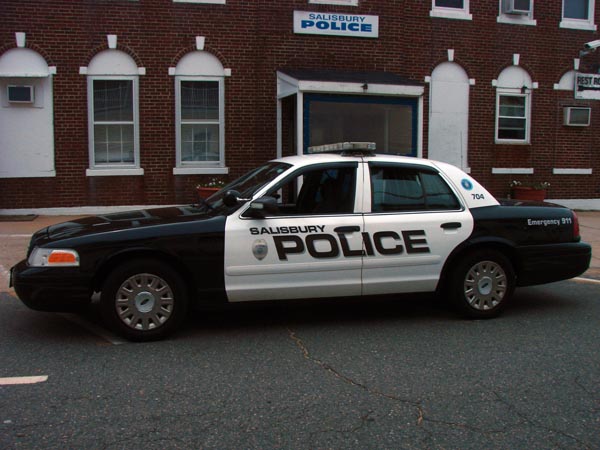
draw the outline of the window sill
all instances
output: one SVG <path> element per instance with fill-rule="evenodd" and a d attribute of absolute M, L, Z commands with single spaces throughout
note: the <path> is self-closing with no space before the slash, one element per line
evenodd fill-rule
<path fill-rule="evenodd" d="M 561 168 L 554 168 L 553 170 L 553 174 L 558 175 L 592 175 L 593 171 L 593 168 L 585 169 Z"/>
<path fill-rule="evenodd" d="M 492 174 L 508 174 L 515 175 L 519 174 L 526 175 L 534 174 L 534 168 L 492 168 Z"/>
<path fill-rule="evenodd" d="M 208 4 L 226 4 L 226 0 L 173 0 L 174 3 L 189 3 Z"/>
<path fill-rule="evenodd" d="M 581 30 L 588 31 L 597 31 L 597 25 L 589 22 L 584 21 L 565 20 L 561 21 L 559 26 L 560 28 L 571 29 Z"/>
<path fill-rule="evenodd" d="M 92 177 L 95 176 L 140 176 L 144 175 L 144 169 L 140 168 L 122 169 L 118 168 L 104 169 L 94 169 L 86 169 L 86 176 Z"/>
<path fill-rule="evenodd" d="M 495 142 L 496 145 L 515 145 L 520 146 L 531 145 L 530 142 L 526 141 L 510 140 L 500 140 L 496 139 Z"/>
<path fill-rule="evenodd" d="M 497 23 L 520 25 L 535 26 L 537 25 L 537 20 L 532 19 L 529 17 L 521 17 L 517 18 L 513 17 L 510 17 L 506 15 L 502 15 L 497 17 Z"/>
<path fill-rule="evenodd" d="M 358 0 L 309 0 L 310 5 L 311 4 L 326 4 L 337 5 L 354 6 L 358 6 Z"/>
<path fill-rule="evenodd" d="M 436 10 L 430 10 L 430 17 L 443 18 L 449 19 L 464 20 L 472 20 L 472 14 L 467 13 L 463 11 Z"/>
<path fill-rule="evenodd" d="M 229 173 L 229 168 L 225 167 L 178 167 L 173 169 L 173 174 L 176 175 L 225 175 Z"/>

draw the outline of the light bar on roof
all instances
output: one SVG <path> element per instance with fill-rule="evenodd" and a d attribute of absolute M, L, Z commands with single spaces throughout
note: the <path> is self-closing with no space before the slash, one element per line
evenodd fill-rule
<path fill-rule="evenodd" d="M 372 142 L 341 142 L 337 143 L 315 146 L 308 147 L 308 153 L 319 153 L 336 152 L 359 151 L 367 151 L 372 152 L 376 150 L 376 143 Z"/>

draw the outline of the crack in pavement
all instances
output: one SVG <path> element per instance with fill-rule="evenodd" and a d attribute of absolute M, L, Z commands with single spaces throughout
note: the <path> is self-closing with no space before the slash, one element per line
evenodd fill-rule
<path fill-rule="evenodd" d="M 574 384 L 579 387 L 582 391 L 589 395 L 591 396 L 589 397 L 594 397 L 595 395 L 595 393 L 594 393 L 581 383 L 580 377 L 579 376 L 574 379 Z"/>
<path fill-rule="evenodd" d="M 338 379 L 349 385 L 359 388 L 372 395 L 374 395 L 409 405 L 417 409 L 418 416 L 416 422 L 416 426 L 422 426 L 425 421 L 434 424 L 440 424 L 472 431 L 488 435 L 507 433 L 512 429 L 527 424 L 537 428 L 540 428 L 572 440 L 576 442 L 584 448 L 588 449 L 592 448 L 588 442 L 583 441 L 568 433 L 545 425 L 537 421 L 532 419 L 520 411 L 513 405 L 496 392 L 492 391 L 497 401 L 503 404 L 519 418 L 518 422 L 493 429 L 488 429 L 472 425 L 466 423 L 447 421 L 425 417 L 424 410 L 421 402 L 411 400 L 402 398 L 373 389 L 343 374 L 327 363 L 311 355 L 308 349 L 302 340 L 298 337 L 294 331 L 288 328 L 289 337 L 294 341 L 296 345 L 302 352 L 304 358 L 320 367 Z M 355 431 L 361 428 L 365 425 L 365 420 L 369 415 L 361 417 L 362 424 L 350 431 Z M 341 430 L 325 430 L 329 432 Z"/>
<path fill-rule="evenodd" d="M 298 348 L 302 351 L 304 358 L 320 367 L 331 374 L 338 379 L 350 385 L 361 389 L 365 391 L 369 394 L 374 395 L 401 403 L 407 405 L 411 406 L 417 409 L 417 414 L 416 425 L 421 426 L 424 420 L 424 412 L 420 402 L 405 399 L 373 389 L 343 374 L 327 363 L 312 356 L 303 341 L 296 335 L 294 331 L 288 328 L 289 337 L 294 341 Z"/>
<path fill-rule="evenodd" d="M 537 421 L 530 418 L 524 413 L 520 411 L 513 405 L 508 401 L 501 397 L 501 395 L 494 391 L 492 392 L 496 398 L 517 416 L 521 419 L 526 423 L 538 428 L 543 429 L 556 434 L 573 440 L 579 444 L 584 448 L 591 450 L 593 447 L 588 443 L 583 441 L 572 435 L 568 433 L 545 425 Z"/>

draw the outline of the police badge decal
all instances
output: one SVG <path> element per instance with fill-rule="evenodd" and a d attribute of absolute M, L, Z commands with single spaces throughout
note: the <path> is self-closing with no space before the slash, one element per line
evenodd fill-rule
<path fill-rule="evenodd" d="M 257 239 L 259 240 L 255 240 L 252 246 L 252 250 L 253 254 L 259 261 L 264 259 L 267 256 L 268 252 L 268 247 L 267 242 L 263 239 Z"/>

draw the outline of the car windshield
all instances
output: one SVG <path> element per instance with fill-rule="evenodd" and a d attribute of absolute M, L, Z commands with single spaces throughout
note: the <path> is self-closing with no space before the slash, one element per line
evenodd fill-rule
<path fill-rule="evenodd" d="M 200 206 L 210 212 L 216 214 L 230 214 L 239 207 L 229 208 L 223 204 L 223 198 L 227 192 L 233 190 L 239 192 L 241 198 L 252 198 L 255 193 L 268 184 L 292 166 L 290 164 L 279 162 L 271 162 L 252 170 L 241 177 L 225 186 L 220 190 L 206 199 L 201 201 Z"/>

